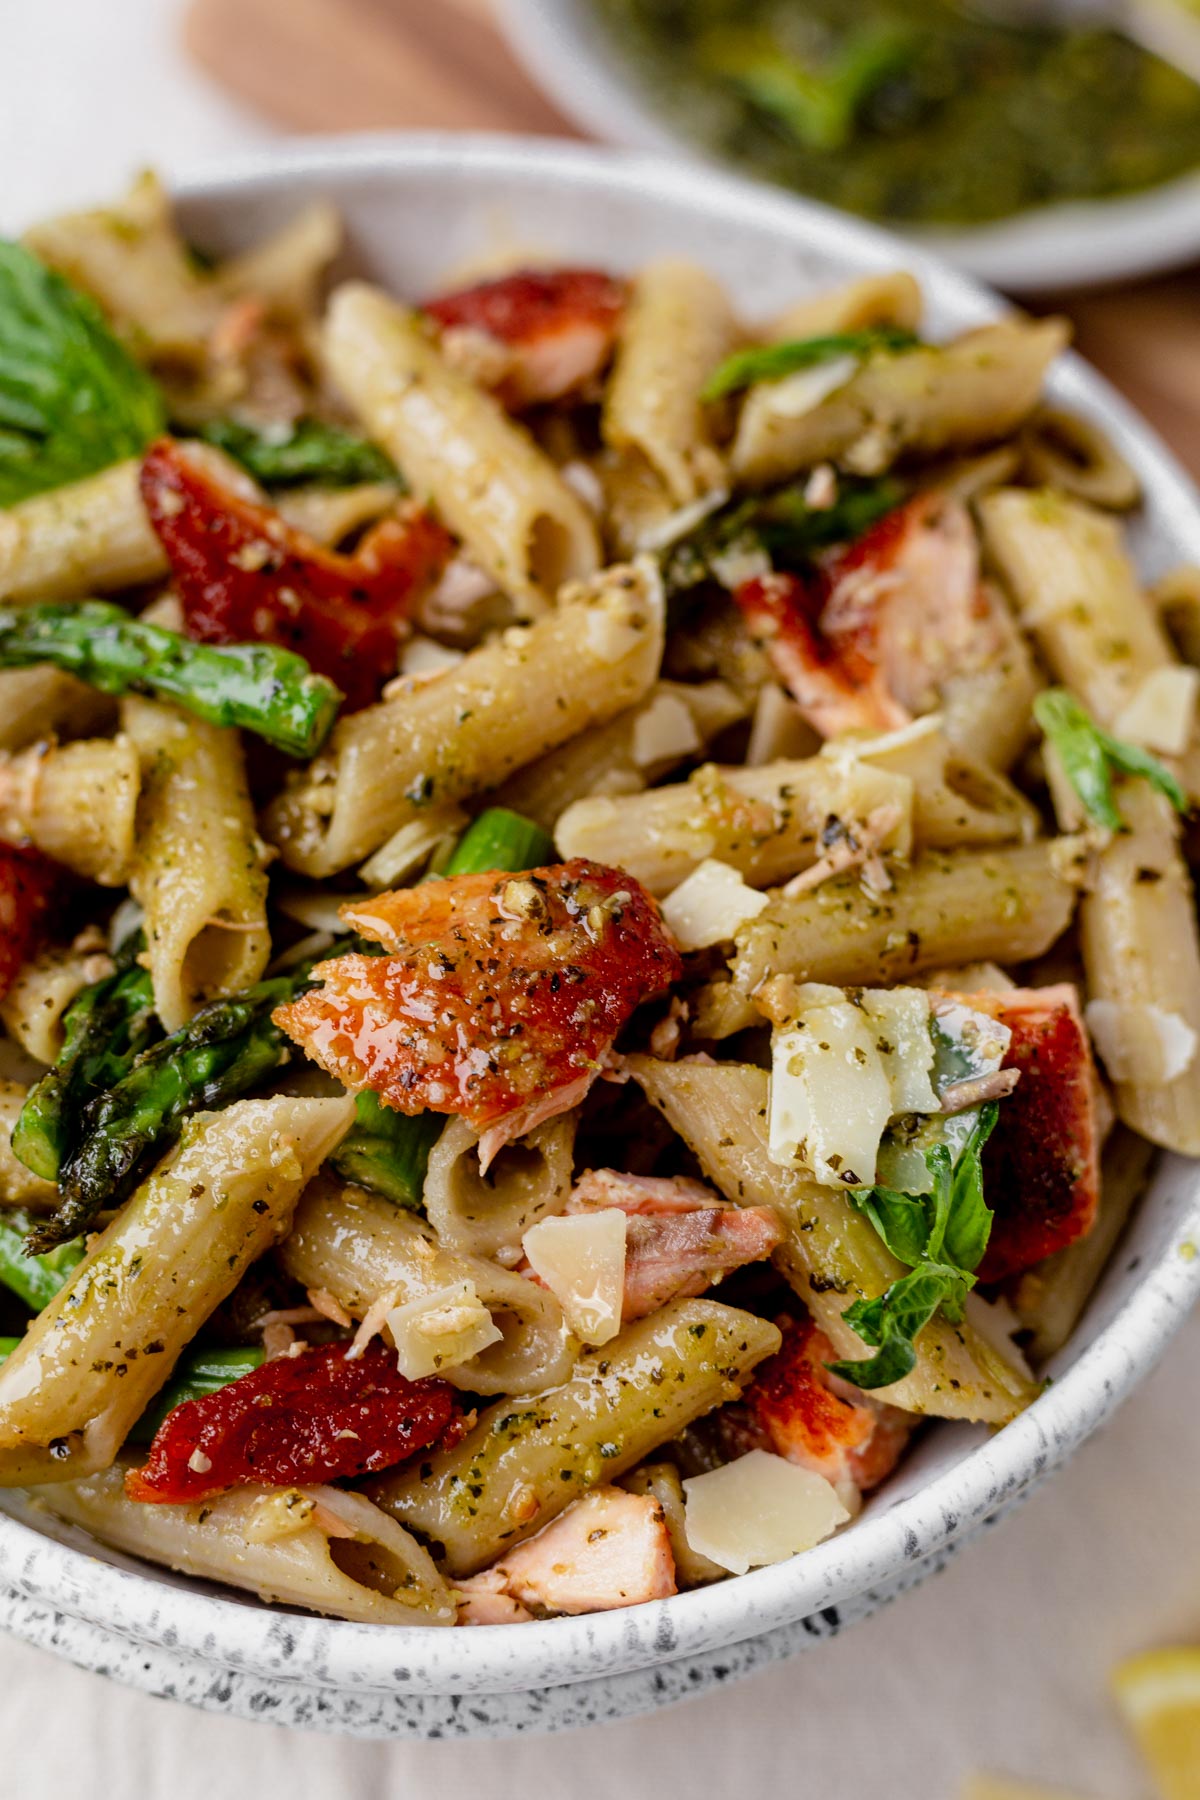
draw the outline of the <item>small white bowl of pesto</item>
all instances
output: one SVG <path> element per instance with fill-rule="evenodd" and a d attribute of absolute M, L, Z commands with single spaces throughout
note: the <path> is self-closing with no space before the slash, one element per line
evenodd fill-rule
<path fill-rule="evenodd" d="M 1180 264 L 1200 254 L 1200 84 L 1109 29 L 1033 30 L 1004 26 L 965 0 L 772 0 L 503 0 L 501 12 L 511 40 L 533 73 L 569 115 L 595 134 L 635 148 L 674 151 L 720 163 L 915 237 L 973 274 L 1012 292 L 1043 292 L 1137 276 Z"/>

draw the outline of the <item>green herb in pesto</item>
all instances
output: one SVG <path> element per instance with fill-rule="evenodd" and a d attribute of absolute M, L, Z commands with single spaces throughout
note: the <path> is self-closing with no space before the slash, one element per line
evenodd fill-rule
<path fill-rule="evenodd" d="M 837 333 L 797 340 L 787 340 L 741 350 L 726 358 L 710 376 L 702 391 L 701 398 L 709 402 L 759 383 L 778 381 L 793 373 L 844 357 L 862 359 L 880 352 L 898 353 L 918 346 L 920 339 L 911 331 L 888 327 L 879 327 L 861 331 Z"/>
<path fill-rule="evenodd" d="M 770 492 L 723 507 L 667 552 L 663 559 L 663 580 L 668 597 L 677 598 L 704 583 L 719 579 L 718 570 L 722 558 L 732 552 L 762 550 L 777 569 L 800 570 L 810 564 L 817 551 L 857 540 L 884 515 L 901 504 L 907 495 L 904 485 L 893 477 L 867 479 L 841 476 L 833 505 L 815 508 L 806 497 L 807 482 L 791 483 Z"/>
<path fill-rule="evenodd" d="M 1036 698 L 1033 708 L 1035 719 L 1059 758 L 1063 771 L 1091 820 L 1117 834 L 1128 829 L 1112 794 L 1114 774 L 1145 779 L 1181 813 L 1188 812 L 1187 795 L 1173 774 L 1152 754 L 1103 731 L 1067 689 L 1048 689 Z"/>
<path fill-rule="evenodd" d="M 232 419 L 217 419 L 199 427 L 199 436 L 228 454 L 266 487 L 277 488 L 309 483 L 334 488 L 370 482 L 401 482 L 399 471 L 383 451 L 367 439 L 312 417 L 299 420 L 282 433 L 257 430 Z"/>
<path fill-rule="evenodd" d="M 917 224 L 972 224 L 1006 217 L 1029 208 L 1141 191 L 1191 171 L 1200 163 L 1200 86 L 1118 33 L 1082 18 L 1073 28 L 1004 24 L 965 0 L 732 0 L 590 0 L 651 102 L 681 133 L 754 173 L 863 215 Z"/>
<path fill-rule="evenodd" d="M 916 1196 L 877 1186 L 849 1191 L 849 1199 L 871 1222 L 891 1253 L 912 1272 L 894 1281 L 880 1297 L 855 1301 L 842 1317 L 877 1354 L 868 1359 L 839 1361 L 828 1365 L 832 1372 L 866 1390 L 887 1386 L 910 1373 L 916 1362 L 915 1338 L 939 1310 L 952 1323 L 961 1322 L 966 1295 L 974 1285 L 974 1274 L 988 1246 L 993 1216 L 984 1199 L 981 1154 L 998 1118 L 998 1105 L 994 1101 L 980 1108 L 963 1150 L 953 1164 L 948 1148 L 941 1144 L 925 1153 L 932 1191 Z"/>
<path fill-rule="evenodd" d="M 18 243 L 0 241 L 0 507 L 81 479 L 140 452 L 164 429 L 165 415 L 160 392 L 109 329 L 97 305 Z"/>

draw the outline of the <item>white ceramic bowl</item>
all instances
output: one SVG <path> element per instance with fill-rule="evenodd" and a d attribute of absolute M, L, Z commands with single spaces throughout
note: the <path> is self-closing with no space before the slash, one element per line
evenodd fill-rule
<path fill-rule="evenodd" d="M 1054 206 L 981 227 L 914 231 L 909 236 L 979 278 L 1013 293 L 1047 292 L 1134 277 L 1180 265 L 1200 256 L 1200 175 L 1194 173 L 1143 193 L 1101 202 Z M 536 79 L 566 115 L 599 138 L 638 150 L 679 154 L 713 164 L 699 143 L 677 131 L 654 105 L 654 98 L 597 20 L 591 0 L 499 0 L 499 14 L 511 43 Z"/>
<path fill-rule="evenodd" d="M 544 1729 L 642 1710 L 723 1680 L 826 1636 L 920 1578 L 970 1532 L 1030 1489 L 1087 1437 L 1155 1363 L 1200 1287 L 1200 1261 L 1187 1247 L 1200 1237 L 1200 1175 L 1190 1163 L 1167 1157 L 1048 1392 L 1000 1434 L 939 1425 L 848 1531 L 791 1562 L 630 1611 L 529 1625 L 448 1632 L 392 1629 L 315 1619 L 189 1581 L 106 1550 L 9 1497 L 0 1520 L 0 1622 L 18 1634 L 150 1691 L 249 1716 L 369 1735 L 439 1735 Z M 426 296 L 455 264 L 504 247 L 627 270 L 665 251 L 691 255 L 726 281 L 749 316 L 770 311 L 803 291 L 904 262 L 924 281 L 934 334 L 970 327 L 996 314 L 996 302 L 961 277 L 882 234 L 829 211 L 701 169 L 543 141 L 417 136 L 362 139 L 280 151 L 182 185 L 184 223 L 200 242 L 230 251 L 251 243 L 309 197 L 327 194 L 347 218 L 353 262 L 406 296 Z M 1142 476 L 1150 499 L 1137 527 L 1138 550 L 1148 574 L 1200 556 L 1200 499 L 1165 451 L 1122 401 L 1076 358 L 1065 357 L 1050 379 L 1055 398 L 1102 421 Z"/>

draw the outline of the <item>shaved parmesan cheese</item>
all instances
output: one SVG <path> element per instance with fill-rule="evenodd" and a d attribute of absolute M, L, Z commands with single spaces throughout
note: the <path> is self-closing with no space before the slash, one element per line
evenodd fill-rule
<path fill-rule="evenodd" d="M 982 961 L 956 967 L 934 970 L 920 976 L 919 984 L 927 989 L 972 994 L 987 992 L 1001 993 L 1016 991 L 1017 983 L 994 962 Z"/>
<path fill-rule="evenodd" d="M 685 1535 L 690 1548 L 732 1573 L 743 1574 L 751 1568 L 776 1563 L 815 1546 L 851 1517 L 831 1484 L 821 1476 L 769 1452 L 756 1449 L 728 1465 L 684 1481 L 685 1505 Z"/>
<path fill-rule="evenodd" d="M 689 707 L 678 694 L 660 691 L 636 715 L 632 731 L 631 752 L 633 761 L 639 769 L 647 769 L 658 763 L 683 757 L 701 749 L 701 739 Z"/>
<path fill-rule="evenodd" d="M 847 1001 L 808 1008 L 794 1025 L 776 1029 L 773 1035 L 769 1115 L 769 1158 L 781 1167 L 806 1168 L 824 1185 L 843 1187 L 873 1184 L 880 1141 L 893 1113 L 892 1087 L 876 1044 L 878 1033 L 863 1010 Z"/>
<path fill-rule="evenodd" d="M 819 748 L 819 739 L 794 701 L 776 682 L 764 682 L 759 694 L 745 757 L 747 767 L 758 767 L 774 761 L 807 758 Z"/>
<path fill-rule="evenodd" d="M 445 840 L 457 838 L 468 822 L 466 814 L 458 807 L 448 806 L 430 810 L 404 825 L 362 865 L 358 873 L 368 886 L 376 889 L 390 887 L 422 867 Z"/>
<path fill-rule="evenodd" d="M 621 1209 L 607 1208 L 576 1215 L 543 1219 L 524 1234 L 522 1244 L 531 1269 L 558 1300 L 571 1330 L 586 1344 L 597 1346 L 609 1341 L 620 1329 L 623 1302 L 627 1218 Z"/>
<path fill-rule="evenodd" d="M 280 912 L 311 930 L 338 935 L 346 933 L 346 925 L 340 914 L 340 907 L 362 898 L 361 894 L 341 893 L 330 893 L 318 890 L 309 892 L 282 892 L 276 901 Z"/>
<path fill-rule="evenodd" d="M 691 503 L 672 512 L 641 531 L 638 536 L 637 550 L 647 552 L 659 552 L 669 547 L 693 531 L 706 517 L 726 503 L 729 498 L 728 489 L 715 489 Z"/>
<path fill-rule="evenodd" d="M 736 869 L 717 860 L 704 860 L 662 904 L 662 916 L 683 951 L 691 951 L 733 939 L 742 925 L 762 911 L 768 904 L 767 896 L 751 888 Z"/>
<path fill-rule="evenodd" d="M 768 411 L 776 417 L 792 419 L 806 416 L 854 378 L 860 363 L 854 355 L 834 358 L 759 387 L 756 391 L 764 396 L 763 403 Z"/>
<path fill-rule="evenodd" d="M 825 743 L 821 755 L 840 766 L 887 757 L 892 754 L 943 736 L 943 721 L 942 714 L 935 712 L 922 715 L 906 725 L 891 731 L 868 736 L 848 736 Z"/>
<path fill-rule="evenodd" d="M 603 512 L 605 499 L 603 486 L 599 476 L 589 463 L 575 459 L 562 465 L 559 470 L 560 477 L 590 511 L 598 515 Z"/>
<path fill-rule="evenodd" d="M 1188 748 L 1196 721 L 1197 700 L 1200 695 L 1200 670 L 1182 666 L 1166 666 L 1149 674 L 1119 715 L 1114 726 L 1115 735 L 1152 751 L 1170 755 L 1182 755 Z"/>
<path fill-rule="evenodd" d="M 411 1380 L 450 1372 L 502 1339 L 502 1334 L 488 1309 L 481 1302 L 472 1281 L 465 1280 L 420 1296 L 387 1312 L 387 1324 L 395 1347 L 400 1374 Z"/>
<path fill-rule="evenodd" d="M 1012 1038 L 1012 1032 L 1009 1027 L 959 1001 L 946 1001 L 943 996 L 936 1001 L 937 1021 L 940 1032 L 954 1043 L 965 1058 L 967 1065 L 959 1079 L 989 1075 L 1000 1069 Z"/>
<path fill-rule="evenodd" d="M 1014 1340 L 1014 1334 L 1023 1328 L 1021 1320 L 1008 1301 L 1001 1297 L 991 1302 L 984 1300 L 976 1291 L 967 1295 L 964 1304 L 966 1321 L 984 1341 L 1025 1378 L 1033 1380 L 1033 1374 L 1022 1351 Z"/>
<path fill-rule="evenodd" d="M 1160 1085 L 1176 1080 L 1191 1065 L 1197 1051 L 1197 1033 L 1179 1014 L 1151 1005 L 1127 1004 L 1099 999 L 1090 1002 L 1085 1009 L 1085 1022 L 1112 1081 Z"/>
<path fill-rule="evenodd" d="M 939 1112 L 941 1104 L 932 1084 L 934 1046 L 930 1028 L 930 1005 L 927 993 L 911 986 L 889 990 L 865 990 L 860 999 L 864 1010 L 877 1029 L 876 1046 L 891 1087 L 893 1114 Z"/>
<path fill-rule="evenodd" d="M 752 538 L 736 539 L 729 548 L 712 553 L 709 558 L 709 565 L 718 582 L 731 591 L 751 580 L 764 578 L 773 573 L 773 566 L 767 552 L 754 544 Z"/>
<path fill-rule="evenodd" d="M 464 652 L 449 648 L 428 637 L 417 634 L 403 648 L 400 665 L 403 676 L 424 680 L 436 677 L 462 661 Z"/>

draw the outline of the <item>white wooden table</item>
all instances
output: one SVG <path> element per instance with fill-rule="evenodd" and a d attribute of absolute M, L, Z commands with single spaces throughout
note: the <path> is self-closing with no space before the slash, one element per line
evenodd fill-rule
<path fill-rule="evenodd" d="M 238 1800 L 283 1794 L 294 1800 L 657 1800 L 661 1797 L 811 1800 L 953 1800 L 968 1769 L 984 1765 L 1054 1782 L 1102 1800 L 1140 1800 L 1148 1788 L 1105 1699 L 1106 1672 L 1119 1656 L 1158 1642 L 1200 1640 L 1200 1441 L 1194 1396 L 1200 1319 L 1180 1337 L 1166 1365 L 1058 1480 L 923 1589 L 831 1645 L 688 1707 L 569 1738 L 490 1744 L 364 1744 L 309 1736 L 190 1712 L 122 1690 L 18 1644 L 0 1639 L 0 1797 L 9 1800 Z M 269 131 L 187 71 L 174 45 L 179 0 L 1 0 L 0 231 L 10 232 L 41 211 L 111 190 L 150 158 L 164 170 L 269 141 Z"/>

